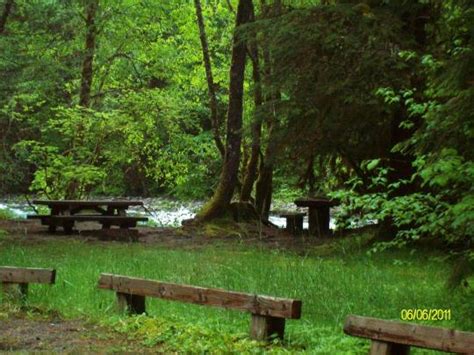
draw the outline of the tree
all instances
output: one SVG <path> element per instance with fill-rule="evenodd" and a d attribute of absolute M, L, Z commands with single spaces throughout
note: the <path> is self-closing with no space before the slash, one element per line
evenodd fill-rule
<path fill-rule="evenodd" d="M 257 39 L 257 34 L 253 31 L 252 31 L 248 46 L 248 50 L 252 65 L 252 73 L 254 96 L 254 115 L 251 127 L 251 151 L 249 160 L 245 170 L 240 196 L 240 201 L 250 201 L 252 190 L 256 179 L 260 152 L 261 131 L 262 127 L 263 113 L 262 107 L 263 103 L 263 98 L 261 77 L 260 73 L 259 54 Z M 251 14 L 252 21 L 254 21 L 254 13 Z"/>
<path fill-rule="evenodd" d="M 82 71 L 80 95 L 79 104 L 84 107 L 90 107 L 91 90 L 93 78 L 93 65 L 96 42 L 97 31 L 96 20 L 96 15 L 99 4 L 99 0 L 91 0 L 87 2 L 85 11 L 86 33 L 84 57 L 82 65 Z"/>
<path fill-rule="evenodd" d="M 218 112 L 217 102 L 214 79 L 213 80 L 212 68 L 209 51 L 207 38 L 200 0 L 194 0 L 196 12 L 197 21 L 199 29 L 200 39 L 202 50 L 207 82 L 209 99 L 209 107 L 211 111 L 211 122 L 214 140 L 219 151 L 223 158 L 225 154 L 225 149 L 220 136 L 220 120 Z"/>
<path fill-rule="evenodd" d="M 197 219 L 201 221 L 206 221 L 218 217 L 227 211 L 235 190 L 238 179 L 238 172 L 240 163 L 242 132 L 243 96 L 243 87 L 245 70 L 246 54 L 246 42 L 241 38 L 240 27 L 250 21 L 253 5 L 251 0 L 240 0 L 237 11 L 236 22 L 233 39 L 233 43 L 230 72 L 229 95 L 229 102 L 227 114 L 226 145 L 225 155 L 222 169 L 218 185 L 212 197 L 198 214 Z"/>

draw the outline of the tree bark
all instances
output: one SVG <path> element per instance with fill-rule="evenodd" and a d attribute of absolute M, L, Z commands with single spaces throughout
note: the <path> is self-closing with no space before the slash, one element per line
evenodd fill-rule
<path fill-rule="evenodd" d="M 253 33 L 253 37 L 249 44 L 249 49 L 252 65 L 252 73 L 254 85 L 254 116 L 252 124 L 252 141 L 250 158 L 247 165 L 241 192 L 240 201 L 249 201 L 251 197 L 251 193 L 257 176 L 257 172 L 260 150 L 261 133 L 262 123 L 261 111 L 263 102 L 263 98 L 259 62 L 259 54 L 257 42 L 256 33 Z M 254 19 L 254 15 L 252 10 L 252 22 Z"/>
<path fill-rule="evenodd" d="M 229 94 L 229 103 L 227 115 L 226 144 L 226 150 L 222 169 L 219 182 L 214 195 L 197 215 L 197 220 L 206 221 L 218 217 L 229 210 L 230 203 L 238 180 L 238 172 L 240 163 L 242 132 L 243 93 L 246 53 L 246 43 L 242 39 L 239 33 L 239 27 L 244 24 L 249 22 L 252 9 L 252 0 L 240 0 L 238 6 L 236 20 L 236 24 L 233 37 L 233 44 L 230 73 Z"/>
<path fill-rule="evenodd" d="M 5 4 L 4 5 L 4 9 L 0 18 L 0 35 L 2 35 L 5 29 L 6 23 L 9 16 L 14 3 L 14 0 L 6 0 Z"/>
<path fill-rule="evenodd" d="M 97 29 L 95 23 L 97 8 L 98 10 L 99 0 L 89 0 L 85 10 L 86 24 L 86 30 L 85 53 L 82 68 L 81 87 L 79 104 L 84 107 L 90 107 L 91 90 L 93 78 L 93 63 L 95 50 Z"/>
<path fill-rule="evenodd" d="M 262 45 L 264 63 L 263 68 L 264 80 L 267 97 L 264 99 L 270 108 L 268 124 L 268 132 L 267 145 L 259 167 L 258 179 L 256 183 L 256 191 L 255 206 L 262 219 L 268 220 L 271 205 L 273 190 L 273 177 L 274 161 L 276 157 L 278 149 L 278 145 L 276 140 L 279 127 L 279 123 L 276 111 L 276 104 L 280 99 L 280 90 L 274 86 L 271 79 L 272 73 L 272 66 L 270 53 L 266 47 Z M 268 5 L 262 0 L 261 2 L 263 17 L 268 18 L 280 15 L 282 10 L 282 4 L 280 0 L 276 0 L 272 5 Z"/>
<path fill-rule="evenodd" d="M 217 147 L 222 157 L 225 157 L 225 148 L 222 142 L 219 131 L 220 125 L 220 121 L 218 113 L 217 100 L 215 90 L 215 84 L 213 78 L 212 69 L 207 38 L 200 0 L 194 0 L 196 12 L 197 21 L 199 29 L 204 64 L 206 75 L 208 89 L 209 103 L 211 114 L 211 122 L 214 140 Z"/>

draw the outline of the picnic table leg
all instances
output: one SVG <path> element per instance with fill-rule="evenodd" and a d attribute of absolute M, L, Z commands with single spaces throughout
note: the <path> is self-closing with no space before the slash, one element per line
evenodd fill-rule
<path fill-rule="evenodd" d="M 329 211 L 329 207 L 323 206 L 325 207 L 320 207 L 317 209 L 319 225 L 320 225 L 320 230 L 323 235 L 328 233 L 329 231 L 330 215 Z"/>
<path fill-rule="evenodd" d="M 72 234 L 74 223 L 74 221 L 70 222 L 64 222 L 63 224 L 63 228 L 66 234 Z"/>
<path fill-rule="evenodd" d="M 309 207 L 308 217 L 309 229 L 309 234 L 311 235 L 320 237 L 323 236 L 329 232 L 329 224 L 330 220 L 329 207 Z"/>
<path fill-rule="evenodd" d="M 303 216 L 295 216 L 294 227 L 294 234 L 296 235 L 300 235 L 303 231 Z"/>
<path fill-rule="evenodd" d="M 286 231 L 292 234 L 294 234 L 295 230 L 295 221 L 294 217 L 288 216 L 286 218 Z"/>
<path fill-rule="evenodd" d="M 287 215 L 289 216 L 286 216 L 286 223 L 287 221 L 286 227 L 286 231 L 294 235 L 298 235 L 302 233 L 303 227 L 303 216 L 298 215 L 292 216 Z"/>
<path fill-rule="evenodd" d="M 308 226 L 309 234 L 312 236 L 320 236 L 319 224 L 318 217 L 317 209 L 313 207 L 309 207 L 308 210 Z"/>

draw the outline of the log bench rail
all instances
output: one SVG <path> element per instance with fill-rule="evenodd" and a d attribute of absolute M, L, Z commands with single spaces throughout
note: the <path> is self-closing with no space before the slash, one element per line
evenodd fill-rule
<path fill-rule="evenodd" d="M 28 284 L 31 283 L 54 284 L 56 276 L 56 269 L 31 268 L 4 266 L 0 266 L 0 281 L 2 284 L 4 298 L 8 300 L 20 300 L 24 301 L 26 298 L 28 290 Z"/>
<path fill-rule="evenodd" d="M 202 305 L 234 309 L 251 313 L 251 323 L 250 336 L 255 339 L 264 340 L 274 335 L 284 338 L 285 319 L 300 319 L 302 302 L 300 300 L 280 298 L 224 290 L 224 289 L 207 288 L 189 285 L 184 285 L 103 273 L 99 277 L 98 288 L 113 290 L 117 293 L 119 309 L 123 311 L 127 310 L 131 313 L 145 313 L 145 296 L 149 296 L 169 300 L 178 301 Z"/>
<path fill-rule="evenodd" d="M 465 354 L 474 354 L 474 333 L 445 328 L 421 325 L 417 324 L 350 315 L 346 319 L 344 326 L 344 332 L 349 335 L 371 339 L 372 341 L 370 352 L 371 355 L 400 355 L 409 354 L 411 345 L 412 346 L 447 352 L 451 352 Z"/>

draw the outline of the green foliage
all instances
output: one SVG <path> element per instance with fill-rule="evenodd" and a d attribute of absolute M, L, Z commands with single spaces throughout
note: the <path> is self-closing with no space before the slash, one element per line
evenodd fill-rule
<path fill-rule="evenodd" d="M 14 213 L 7 209 L 1 209 L 0 207 L 0 220 L 11 220 L 16 219 L 16 217 Z M 0 229 L 0 235 L 5 235 L 6 233 L 6 232 Z"/>
<path fill-rule="evenodd" d="M 96 21 L 99 31 L 95 50 L 91 109 L 78 108 L 84 42 L 85 24 L 80 14 L 84 11 L 84 2 L 16 2 L 7 22 L 6 32 L 0 38 L 0 46 L 8 49 L 0 60 L 1 90 L 6 93 L 0 100 L 0 124 L 4 133 L 1 137 L 5 149 L 0 152 L 0 190 L 5 191 L 25 191 L 30 184 L 30 190 L 52 197 L 84 197 L 91 193 L 134 194 L 147 194 L 166 191 L 182 197 L 202 197 L 210 192 L 219 168 L 219 159 L 209 133 L 206 80 L 201 60 L 200 45 L 193 3 L 178 5 L 172 2 L 161 4 L 130 0 L 126 2 L 101 1 Z M 232 20 L 227 5 L 218 3 L 204 7 L 215 68 L 214 72 L 220 108 L 225 103 L 229 45 Z"/>

